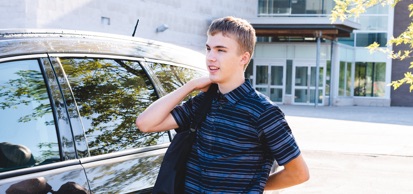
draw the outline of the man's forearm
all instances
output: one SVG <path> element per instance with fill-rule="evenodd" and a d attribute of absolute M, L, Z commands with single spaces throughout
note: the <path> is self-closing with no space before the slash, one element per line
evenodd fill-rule
<path fill-rule="evenodd" d="M 303 183 L 309 179 L 309 171 L 307 166 L 302 156 L 300 154 L 298 157 L 292 160 L 288 163 L 284 165 L 284 169 L 274 174 L 271 174 L 269 178 L 265 187 L 265 190 L 277 190 L 282 189 Z"/>
<path fill-rule="evenodd" d="M 155 132 L 168 130 L 177 127 L 177 124 L 168 117 L 171 117 L 170 113 L 176 105 L 180 103 L 186 96 L 194 90 L 194 85 L 188 83 L 183 86 L 165 96 L 164 96 L 153 103 L 143 112 L 139 115 L 136 121 L 136 124 L 139 129 L 144 132 Z"/>

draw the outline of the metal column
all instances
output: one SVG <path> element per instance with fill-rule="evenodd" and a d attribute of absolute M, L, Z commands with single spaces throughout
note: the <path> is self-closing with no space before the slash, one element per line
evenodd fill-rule
<path fill-rule="evenodd" d="M 315 88 L 315 107 L 319 106 L 318 105 L 319 91 L 319 78 L 320 60 L 320 48 L 322 35 L 322 31 L 316 31 L 315 34 L 316 39 L 317 39 L 316 64 Z"/>

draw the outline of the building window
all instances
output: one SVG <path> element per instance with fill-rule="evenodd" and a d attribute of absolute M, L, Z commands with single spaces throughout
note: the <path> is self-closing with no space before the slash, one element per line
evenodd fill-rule
<path fill-rule="evenodd" d="M 101 24 L 104 25 L 110 25 L 110 18 L 108 17 L 101 17 Z"/>
<path fill-rule="evenodd" d="M 346 37 L 338 38 L 338 42 L 342 44 L 348 45 L 354 47 L 354 33 L 352 33 L 351 32 L 350 37 Z"/>
<path fill-rule="evenodd" d="M 379 46 L 381 47 L 385 47 L 387 43 L 387 33 L 357 33 L 356 36 L 356 46 L 359 47 L 366 47 L 375 42 L 376 42 L 381 45 Z"/>
<path fill-rule="evenodd" d="M 292 93 L 292 83 L 293 75 L 292 77 L 293 71 L 293 60 L 287 60 L 286 69 L 287 73 L 286 74 L 286 94 L 291 95 Z"/>
<path fill-rule="evenodd" d="M 326 78 L 325 93 L 328 96 L 332 95 L 330 94 L 331 80 L 331 62 L 332 61 L 328 60 L 326 62 Z"/>
<path fill-rule="evenodd" d="M 333 8 L 335 4 L 334 1 L 324 0 L 259 0 L 258 3 L 259 8 L 258 9 L 259 13 L 257 14 L 260 16 L 265 16 L 290 15 L 290 14 L 297 15 L 303 14 L 307 16 L 313 14 L 317 15 L 330 13 Z"/>
<path fill-rule="evenodd" d="M 355 18 L 355 22 L 360 23 L 362 27 L 358 30 L 375 31 L 387 31 L 388 29 L 388 21 L 389 19 L 388 14 L 389 10 L 389 6 L 383 6 L 379 4 L 374 6 L 367 9 L 365 13 L 361 14 L 359 18 Z"/>
<path fill-rule="evenodd" d="M 386 31 L 388 28 L 388 16 L 386 15 L 364 15 L 364 14 L 360 16 L 356 22 L 361 24 L 361 29 L 359 30 L 374 31 Z"/>
<path fill-rule="evenodd" d="M 290 0 L 259 0 L 259 14 L 266 14 L 270 15 L 275 14 L 290 14 L 291 11 Z"/>
<path fill-rule="evenodd" d="M 351 96 L 351 70 L 352 64 L 353 63 L 349 62 L 340 61 L 340 65 L 339 82 L 339 96 Z"/>
<path fill-rule="evenodd" d="M 246 69 L 244 73 L 246 79 L 247 79 L 251 82 L 249 83 L 253 83 L 254 77 L 253 73 L 254 63 L 254 59 L 251 59 L 249 64 L 248 64 Z"/>
<path fill-rule="evenodd" d="M 357 62 L 355 69 L 355 81 L 354 96 L 378 97 L 383 97 L 385 94 L 385 89 L 386 85 L 385 81 L 386 71 L 386 63 L 380 62 Z"/>

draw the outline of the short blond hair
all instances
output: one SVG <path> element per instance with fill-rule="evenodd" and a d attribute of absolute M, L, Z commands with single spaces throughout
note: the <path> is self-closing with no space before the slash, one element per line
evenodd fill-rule
<path fill-rule="evenodd" d="M 238 43 L 239 44 L 241 53 L 245 52 L 249 52 L 251 60 L 254 51 L 256 40 L 256 35 L 255 30 L 249 22 L 243 19 L 230 16 L 216 19 L 212 22 L 208 29 L 207 34 L 212 36 L 216 34 L 221 32 L 224 36 L 228 36 L 228 34 L 233 35 Z M 245 69 L 249 62 L 248 62 L 245 67 Z"/>

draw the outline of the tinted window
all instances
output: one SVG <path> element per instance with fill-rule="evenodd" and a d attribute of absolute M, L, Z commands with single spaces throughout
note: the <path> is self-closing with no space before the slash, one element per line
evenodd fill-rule
<path fill-rule="evenodd" d="M 165 92 L 169 93 L 184 85 L 184 84 L 192 79 L 199 77 L 203 75 L 207 75 L 206 72 L 204 74 L 202 71 L 198 71 L 191 69 L 183 67 L 172 65 L 160 63 L 148 63 L 149 66 L 155 74 L 158 79 L 165 90 Z M 197 92 L 193 92 L 190 96 L 194 96 Z"/>
<path fill-rule="evenodd" d="M 1 125 L 0 130 L 0 171 L 3 171 L 35 165 L 38 165 L 52 161 L 60 160 L 59 148 L 52 108 L 50 102 L 48 93 L 44 79 L 37 60 L 27 60 L 23 61 L 19 61 L 0 63 L 0 121 Z"/>
<path fill-rule="evenodd" d="M 133 148 L 160 144 L 169 142 L 169 138 L 167 132 L 157 133 L 149 133 L 143 134 L 136 128 L 135 123 L 136 116 L 157 99 L 157 95 L 151 82 L 147 75 L 138 62 L 107 59 L 75 58 L 61 58 L 60 60 L 71 86 L 81 116 L 89 146 L 91 155 L 98 155 Z"/>
<path fill-rule="evenodd" d="M 387 34 L 385 33 L 357 33 L 356 36 L 356 46 L 359 47 L 366 47 L 375 42 L 376 42 L 381 45 L 379 46 L 381 47 L 385 47 L 387 43 Z"/>
<path fill-rule="evenodd" d="M 385 80 L 386 70 L 386 63 L 370 62 L 356 62 L 355 75 L 355 80 L 354 82 L 355 86 L 354 91 L 354 96 L 379 97 L 384 97 L 386 84 Z"/>

